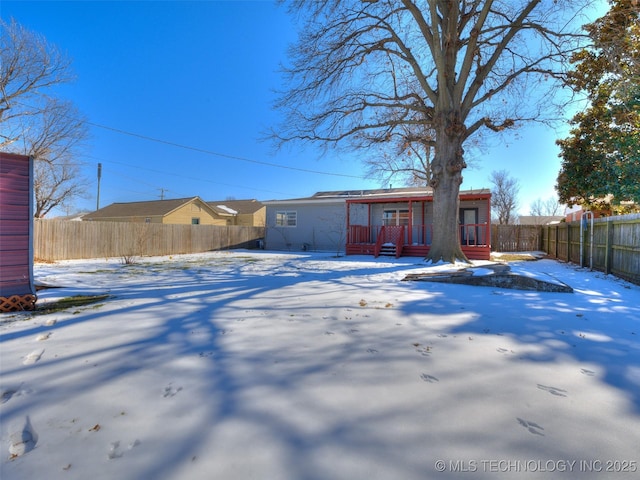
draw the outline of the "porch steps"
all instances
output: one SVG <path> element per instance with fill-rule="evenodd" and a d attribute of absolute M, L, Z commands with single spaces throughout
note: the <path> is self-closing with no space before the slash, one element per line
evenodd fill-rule
<path fill-rule="evenodd" d="M 379 255 L 382 256 L 391 256 L 396 257 L 397 255 L 397 247 L 394 245 L 381 245 Z"/>

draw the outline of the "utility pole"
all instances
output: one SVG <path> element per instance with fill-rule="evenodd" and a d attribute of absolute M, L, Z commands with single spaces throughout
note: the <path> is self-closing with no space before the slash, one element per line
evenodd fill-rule
<path fill-rule="evenodd" d="M 96 210 L 99 210 L 100 200 L 100 188 L 101 180 L 102 168 L 102 164 L 98 162 L 97 177 L 97 199 Z"/>
<path fill-rule="evenodd" d="M 164 196 L 165 190 L 164 188 L 161 188 L 159 189 L 161 193 L 160 195 L 160 199 L 163 200 L 164 200 Z"/>

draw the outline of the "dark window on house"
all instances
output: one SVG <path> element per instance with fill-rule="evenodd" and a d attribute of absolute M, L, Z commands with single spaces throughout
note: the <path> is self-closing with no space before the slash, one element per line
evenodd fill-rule
<path fill-rule="evenodd" d="M 150 217 L 146 217 L 145 219 L 145 223 L 151 223 L 151 219 Z"/>
<path fill-rule="evenodd" d="M 194 225 L 199 225 L 200 223 L 200 218 L 195 217 L 191 219 L 191 224 Z"/>
<path fill-rule="evenodd" d="M 297 211 L 276 211 L 276 226 L 287 227 L 297 227 Z"/>

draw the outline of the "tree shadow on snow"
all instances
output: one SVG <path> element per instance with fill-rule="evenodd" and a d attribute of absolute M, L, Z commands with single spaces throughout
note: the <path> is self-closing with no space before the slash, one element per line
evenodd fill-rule
<path fill-rule="evenodd" d="M 57 401 L 87 403 L 105 393 L 117 395 L 102 401 L 99 418 L 55 419 L 50 421 L 82 423 L 83 432 L 98 426 L 110 432 L 107 465 L 100 466 L 122 478 L 175 478 L 206 462 L 212 478 L 241 478 L 253 456 L 277 453 L 286 478 L 316 480 L 327 478 L 330 463 L 344 461 L 344 472 L 357 471 L 370 461 L 373 474 L 380 465 L 393 466 L 407 478 L 422 478 L 425 470 L 424 458 L 407 459 L 406 451 L 412 444 L 425 442 L 420 432 L 403 442 L 390 443 L 384 436 L 370 434 L 369 425 L 406 420 L 397 406 L 375 410 L 358 410 L 359 399 L 332 402 L 332 393 L 315 388 L 336 376 L 336 391 L 349 385 L 364 392 L 377 386 L 370 372 L 383 372 L 385 363 L 396 360 L 389 353 L 385 358 L 376 354 L 384 343 L 376 333 L 356 328 L 366 318 L 357 318 L 358 299 L 344 297 L 352 281 L 332 270 L 321 271 L 284 260 L 272 274 L 254 273 L 249 263 L 220 266 L 206 263 L 176 270 L 172 276 L 161 274 L 152 286 L 130 280 L 111 288 L 112 298 L 101 308 L 60 316 L 56 325 L 40 325 L 4 334 L 0 342 L 27 340 L 42 332 L 52 332 L 56 341 L 70 334 L 81 346 L 75 354 L 55 355 L 55 347 L 47 345 L 45 355 L 36 363 L 2 370 L 7 383 L 18 383 L 27 370 L 34 392 L 3 404 L 2 423 L 14 422 Z M 139 437 L 119 438 L 116 426 L 122 421 L 140 425 Z M 342 305 L 317 304 L 313 295 L 323 296 L 332 291 L 346 299 Z M 90 329 L 74 329 L 94 325 L 97 332 L 110 332 L 103 322 L 111 324 L 111 338 L 95 340 Z M 290 325 L 298 321 L 304 338 L 287 337 Z M 346 269 L 349 278 L 372 274 L 369 268 Z M 159 431 L 149 431 L 143 419 L 154 413 Z M 349 450 L 355 457 L 349 461 L 329 454 Z M 396 272 L 403 264 L 378 268 L 375 273 Z M 262 472 L 260 461 L 256 465 L 258 477 L 267 478 L 276 472 Z M 235 461 L 222 458 L 221 453 L 238 456 Z M 259 449 L 251 435 L 264 439 Z M 130 442 L 130 450 L 120 446 L 120 441 Z M 305 283 L 304 296 L 295 288 Z M 39 445 L 46 445 L 47 439 L 40 434 Z M 214 444 L 220 451 L 202 450 Z M 64 463 L 64 450 L 55 455 Z"/>

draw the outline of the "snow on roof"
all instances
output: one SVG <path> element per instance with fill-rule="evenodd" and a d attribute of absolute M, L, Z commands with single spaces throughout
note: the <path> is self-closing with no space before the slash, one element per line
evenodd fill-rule
<path fill-rule="evenodd" d="M 233 215 L 237 215 L 238 213 L 237 211 L 230 208 L 225 205 L 217 205 L 216 207 L 221 209 Z"/>

